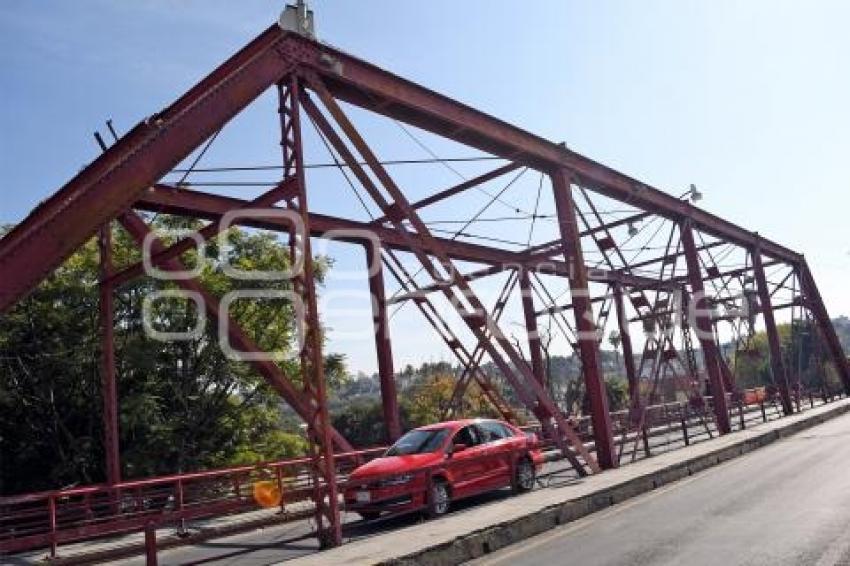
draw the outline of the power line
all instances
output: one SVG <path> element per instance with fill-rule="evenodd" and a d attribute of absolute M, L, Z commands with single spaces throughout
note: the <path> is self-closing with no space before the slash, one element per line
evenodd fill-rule
<path fill-rule="evenodd" d="M 380 161 L 380 164 L 386 166 L 406 165 L 425 164 L 432 164 L 446 162 L 470 162 L 500 160 L 503 158 L 493 156 L 469 156 L 471 157 L 415 159 L 403 159 Z M 285 167 L 282 165 L 255 165 L 251 166 L 221 166 L 201 168 L 185 169 L 174 169 L 170 172 L 176 174 L 183 173 L 208 173 L 281 170 Z M 350 165 L 342 163 L 326 163 L 304 164 L 303 169 L 344 168 L 350 168 Z M 365 162 L 361 161 L 357 164 L 362 166 L 369 165 Z"/>
<path fill-rule="evenodd" d="M 445 230 L 434 228 L 430 231 L 437 233 L 450 234 L 453 240 L 459 237 L 471 238 L 500 243 L 518 246 L 521 247 L 525 247 L 525 243 L 521 242 L 505 239 L 466 232 L 462 231 L 454 232 L 447 230 Z"/>
<path fill-rule="evenodd" d="M 500 217 L 482 218 L 475 219 L 474 222 L 492 222 L 513 221 L 524 220 L 547 219 L 554 218 L 554 214 L 542 215 L 535 214 L 533 215 L 509 216 Z M 424 223 L 428 225 L 457 224 L 463 224 L 469 221 L 467 220 L 430 220 Z"/>

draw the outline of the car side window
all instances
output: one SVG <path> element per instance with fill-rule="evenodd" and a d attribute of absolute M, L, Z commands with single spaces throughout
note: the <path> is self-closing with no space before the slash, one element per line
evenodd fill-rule
<path fill-rule="evenodd" d="M 482 443 L 495 442 L 513 436 L 509 429 L 499 422 L 491 421 L 485 421 L 477 424 L 482 437 Z"/>
<path fill-rule="evenodd" d="M 480 443 L 480 439 L 474 426 L 466 426 L 457 432 L 453 438 L 453 444 L 463 444 L 469 447 L 473 447 Z"/>
<path fill-rule="evenodd" d="M 516 436 L 516 434 L 513 429 L 507 426 L 503 423 L 497 423 L 500 428 L 502 429 L 504 436 L 504 438 L 508 438 Z"/>

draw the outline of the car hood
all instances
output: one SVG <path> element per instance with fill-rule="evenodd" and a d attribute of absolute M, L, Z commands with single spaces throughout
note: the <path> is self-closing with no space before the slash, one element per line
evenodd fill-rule
<path fill-rule="evenodd" d="M 433 453 L 417 454 L 376 458 L 354 470 L 350 476 L 350 480 L 359 480 L 396 473 L 405 473 L 417 470 L 429 465 L 443 460 L 443 452 L 435 452 Z"/>

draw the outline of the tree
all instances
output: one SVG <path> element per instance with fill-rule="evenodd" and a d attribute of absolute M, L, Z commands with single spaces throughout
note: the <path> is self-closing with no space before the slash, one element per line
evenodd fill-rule
<path fill-rule="evenodd" d="M 616 363 L 618 368 L 620 367 L 619 350 L 622 338 L 619 332 L 613 329 L 608 336 L 608 340 L 609 344 L 613 347 L 615 353 Z"/>
<path fill-rule="evenodd" d="M 358 399 L 346 404 L 340 412 L 333 415 L 332 424 L 345 438 L 355 446 L 363 448 L 383 445 L 386 441 L 386 433 L 384 424 L 382 403 L 380 399 Z M 404 406 L 399 409 L 404 417 Z"/>
<path fill-rule="evenodd" d="M 613 412 L 627 408 L 629 399 L 628 382 L 624 379 L 620 377 L 608 378 L 605 380 L 607 399 L 608 399 L 609 411 Z"/>
<path fill-rule="evenodd" d="M 440 421 L 449 405 L 460 372 L 459 368 L 453 368 L 445 362 L 425 363 L 417 369 L 409 365 L 401 375 L 406 375 L 410 384 L 404 396 L 399 399 L 399 412 L 403 431 Z M 345 395 L 346 401 L 336 405 L 333 415 L 333 426 L 355 446 L 366 447 L 384 444 L 386 436 L 382 405 L 377 390 L 372 397 Z M 492 406 L 476 383 L 472 382 L 468 387 L 461 406 L 456 414 L 459 418 L 468 417 L 485 417 L 500 418 L 500 414 Z"/>
<path fill-rule="evenodd" d="M 120 440 L 123 477 L 130 478 L 289 457 L 304 453 L 305 442 L 295 425 L 285 430 L 279 397 L 247 364 L 227 359 L 219 347 L 216 325 L 208 322 L 199 336 L 187 341 L 163 342 L 151 338 L 142 326 L 143 299 L 153 291 L 172 288 L 170 283 L 143 277 L 118 289 L 115 298 L 115 342 L 119 397 Z M 104 480 L 99 355 L 97 270 L 99 257 L 93 240 L 83 246 L 26 298 L 0 318 L 0 492 L 9 493 L 54 488 L 70 484 L 98 482 Z M 288 288 L 286 281 L 235 281 L 226 275 L 217 259 L 220 251 L 239 270 L 282 270 L 288 266 L 288 246 L 272 234 L 232 229 L 222 250 L 214 240 L 201 250 L 184 253 L 183 259 L 190 267 L 198 264 L 200 252 L 208 259 L 199 279 L 216 297 L 236 288 Z M 263 350 L 284 352 L 289 357 L 281 363 L 298 386 L 300 367 L 294 352 L 294 307 L 285 299 L 233 301 L 230 314 Z M 159 300 L 151 308 L 152 325 L 161 330 L 182 330 L 193 326 L 198 314 L 192 301 Z M 139 260 L 140 254 L 128 235 L 121 230 L 114 230 L 114 258 L 119 268 Z M 324 361 L 328 378 L 333 387 L 347 379 L 344 357 L 332 353 Z M 155 222 L 156 227 L 198 229 L 199 223 L 160 215 Z M 317 278 L 320 283 L 331 262 L 325 258 L 318 258 Z"/>

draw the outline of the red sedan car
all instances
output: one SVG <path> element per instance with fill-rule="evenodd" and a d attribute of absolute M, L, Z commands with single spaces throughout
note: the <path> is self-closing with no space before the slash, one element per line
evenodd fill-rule
<path fill-rule="evenodd" d="M 415 429 L 402 436 L 384 455 L 369 462 L 353 471 L 344 491 L 346 509 L 357 512 L 367 520 L 375 519 L 383 512 L 397 513 L 425 509 L 432 517 L 447 513 L 451 501 L 488 491 L 510 486 L 519 493 L 533 488 L 537 471 L 541 468 L 543 461 L 536 436 L 503 421 L 483 419 L 468 419 L 434 424 Z"/>

